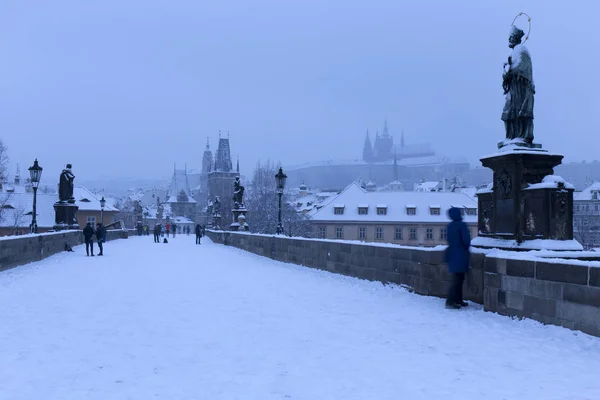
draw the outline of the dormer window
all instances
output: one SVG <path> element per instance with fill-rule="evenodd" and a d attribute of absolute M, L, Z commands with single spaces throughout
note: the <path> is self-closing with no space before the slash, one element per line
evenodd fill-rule
<path fill-rule="evenodd" d="M 438 205 L 430 205 L 430 215 L 433 215 L 437 216 L 441 214 L 441 207 Z"/>
<path fill-rule="evenodd" d="M 359 206 L 358 204 L 358 214 L 361 215 L 368 215 L 368 205 L 364 204 L 360 204 Z"/>
<path fill-rule="evenodd" d="M 598 200 L 599 197 L 598 192 L 599 191 L 593 191 L 592 194 L 592 200 Z"/>
<path fill-rule="evenodd" d="M 411 204 L 408 204 L 406 205 L 407 215 L 416 215 L 416 205 Z"/>
<path fill-rule="evenodd" d="M 342 215 L 344 214 L 344 210 L 345 206 L 340 204 L 336 205 L 334 205 L 334 215 Z"/>
<path fill-rule="evenodd" d="M 467 211 L 467 215 L 473 216 L 477 215 L 477 209 L 473 208 L 468 208 Z"/>
<path fill-rule="evenodd" d="M 380 205 L 377 205 L 377 215 L 387 215 L 387 205 L 382 204 L 378 204 Z"/>

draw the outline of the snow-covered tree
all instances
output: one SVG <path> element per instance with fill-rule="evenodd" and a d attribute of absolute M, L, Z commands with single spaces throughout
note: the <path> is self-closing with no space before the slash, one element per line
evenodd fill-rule
<path fill-rule="evenodd" d="M 4 143 L 3 142 L 1 138 L 0 141 L 0 183 L 3 183 L 7 181 L 7 168 L 9 159 L 8 158 L 8 150 Z"/>
<path fill-rule="evenodd" d="M 247 221 L 252 232 L 259 233 L 272 234 L 276 232 L 278 221 L 278 196 L 275 178 L 279 165 L 269 160 L 263 163 L 259 161 L 255 169 L 252 180 L 246 192 L 245 202 L 248 210 Z M 308 236 L 310 233 L 310 223 L 304 215 L 297 213 L 293 207 L 289 205 L 284 193 L 282 201 L 282 222 L 286 235 L 291 236 Z"/>

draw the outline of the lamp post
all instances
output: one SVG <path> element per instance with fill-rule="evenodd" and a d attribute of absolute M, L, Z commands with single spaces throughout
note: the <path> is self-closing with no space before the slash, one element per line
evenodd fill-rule
<path fill-rule="evenodd" d="M 278 224 L 276 233 L 279 235 L 284 233 L 282 222 L 282 197 L 286 182 L 287 176 L 283 172 L 281 166 L 278 172 L 275 176 L 276 180 L 277 190 L 279 200 L 278 213 Z"/>
<path fill-rule="evenodd" d="M 104 223 L 103 214 L 106 203 L 104 196 L 102 196 L 101 200 L 100 198 L 101 214 L 101 225 L 104 226 Z"/>
<path fill-rule="evenodd" d="M 30 229 L 30 233 L 37 233 L 37 221 L 36 217 L 37 211 L 37 191 L 41 177 L 42 172 L 43 168 L 39 166 L 37 158 L 35 160 L 33 166 L 28 169 L 30 174 L 30 178 L 32 186 L 34 192 L 33 203 L 32 217 L 32 221 Z"/>

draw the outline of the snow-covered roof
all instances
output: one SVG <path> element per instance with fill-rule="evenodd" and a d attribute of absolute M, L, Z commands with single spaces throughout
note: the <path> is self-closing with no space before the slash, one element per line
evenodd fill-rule
<path fill-rule="evenodd" d="M 462 208 L 477 209 L 477 202 L 465 194 L 450 192 L 369 192 L 362 188 L 357 183 L 352 183 L 331 202 L 315 213 L 312 218 L 315 221 L 372 221 L 418 223 L 444 223 L 449 221 L 446 212 L 454 205 L 459 204 Z M 368 204 L 375 207 L 387 205 L 387 215 L 379 215 L 375 212 L 371 212 L 366 215 L 358 215 L 358 204 Z M 463 215 L 465 222 L 473 224 L 477 222 L 477 215 Z M 441 212 L 437 215 L 431 215 L 430 204 L 439 205 Z M 334 208 L 339 208 L 342 203 L 346 205 L 344 212 L 341 216 L 334 213 Z M 415 215 L 408 215 L 407 211 L 408 207 L 416 209 Z"/>
<path fill-rule="evenodd" d="M 5 204 L 1 214 L 0 226 L 5 227 L 25 227 L 31 224 L 33 204 L 33 193 L 18 192 L 14 193 L 0 193 L 0 204 Z M 37 223 L 39 228 L 50 228 L 54 226 L 55 222 L 55 214 L 54 205 L 58 200 L 58 196 L 54 194 L 37 193 Z M 87 189 L 83 187 L 75 187 L 74 190 L 75 203 L 81 211 L 101 211 L 99 199 Z M 104 209 L 105 212 L 116 212 L 119 210 L 107 204 Z"/>
<path fill-rule="evenodd" d="M 87 211 L 101 211 L 100 199 L 94 194 L 85 187 L 75 187 L 73 195 L 80 210 Z M 104 211 L 110 212 L 111 211 L 118 211 L 117 209 L 107 203 L 105 206 Z"/>
<path fill-rule="evenodd" d="M 600 182 L 595 182 L 580 192 L 575 192 L 574 195 L 574 200 L 577 201 L 589 201 L 594 199 L 594 192 L 599 193 L 598 198 L 599 201 L 600 199 Z"/>

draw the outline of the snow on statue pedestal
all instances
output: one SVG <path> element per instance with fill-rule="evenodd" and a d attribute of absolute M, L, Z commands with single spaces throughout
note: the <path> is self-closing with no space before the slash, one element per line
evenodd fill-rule
<path fill-rule="evenodd" d="M 498 247 L 525 250 L 543 243 L 554 250 L 568 250 L 581 249 L 580 245 L 573 240 L 573 194 L 574 188 L 560 177 L 554 176 L 554 168 L 562 163 L 563 155 L 549 153 L 539 144 L 533 143 L 533 96 L 535 92 L 532 75 L 531 58 L 527 49 L 520 42 L 525 33 L 513 25 L 510 32 L 509 47 L 514 50 L 506 63 L 502 81 L 507 100 L 501 117 L 505 124 L 506 140 L 498 142 L 499 152 L 481 158 L 482 165 L 493 170 L 493 183 L 486 189 L 478 191 L 479 215 L 479 237 L 473 240 L 473 245 L 483 247 Z"/>

